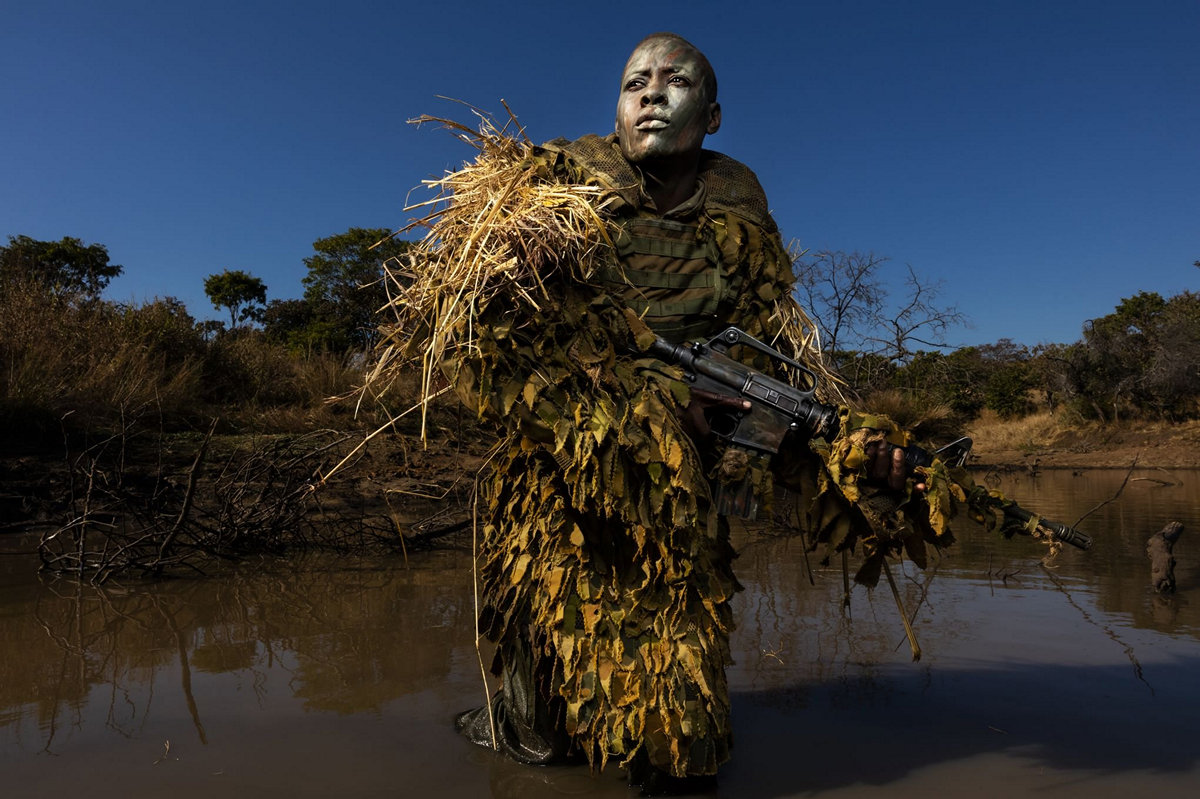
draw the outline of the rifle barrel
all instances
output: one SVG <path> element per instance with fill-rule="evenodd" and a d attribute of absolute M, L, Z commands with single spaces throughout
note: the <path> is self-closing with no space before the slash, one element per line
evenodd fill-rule
<path fill-rule="evenodd" d="M 1087 550 L 1092 547 L 1093 541 L 1090 536 L 1074 528 L 1062 523 L 1039 517 L 1038 524 L 1051 532 L 1052 538 L 1080 549 Z M 1004 514 L 1027 524 L 1034 514 L 1011 502 L 1005 504 L 1002 509 Z"/>

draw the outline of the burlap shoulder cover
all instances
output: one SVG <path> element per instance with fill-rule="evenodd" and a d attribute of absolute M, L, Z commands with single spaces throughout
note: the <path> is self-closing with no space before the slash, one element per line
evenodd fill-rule
<path fill-rule="evenodd" d="M 699 176 L 707 186 L 706 207 L 739 216 L 771 233 L 777 230 L 774 220 L 770 215 L 765 193 L 753 171 L 736 160 L 717 152 L 702 150 Z M 634 167 L 622 156 L 614 133 L 604 137 L 589 134 L 573 141 L 562 138 L 555 139 L 542 146 L 546 149 L 563 153 L 595 175 L 597 179 L 632 206 L 639 205 L 640 178 Z"/>

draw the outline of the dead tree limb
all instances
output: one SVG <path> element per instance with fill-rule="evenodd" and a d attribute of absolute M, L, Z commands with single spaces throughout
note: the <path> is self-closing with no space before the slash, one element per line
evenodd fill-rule
<path fill-rule="evenodd" d="M 1176 562 L 1173 556 L 1173 546 L 1183 532 L 1183 524 L 1177 521 L 1172 521 L 1148 539 L 1146 550 L 1151 563 L 1151 583 L 1155 590 L 1161 594 L 1173 593 L 1176 588 L 1174 569 Z"/>
<path fill-rule="evenodd" d="M 1071 527 L 1077 527 L 1091 515 L 1105 506 L 1117 500 L 1128 484 L 1132 474 L 1137 465 L 1141 453 L 1139 452 L 1134 458 L 1129 467 L 1122 483 L 1112 497 L 1100 503 L 1079 517 Z"/>

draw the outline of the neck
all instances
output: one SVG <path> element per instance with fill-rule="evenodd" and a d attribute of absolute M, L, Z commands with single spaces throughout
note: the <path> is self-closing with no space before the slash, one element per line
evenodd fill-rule
<path fill-rule="evenodd" d="M 691 197 L 695 190 L 698 176 L 699 153 L 683 159 L 646 160 L 638 165 L 644 177 L 644 189 L 654 202 L 655 207 L 660 214 L 670 211 Z"/>

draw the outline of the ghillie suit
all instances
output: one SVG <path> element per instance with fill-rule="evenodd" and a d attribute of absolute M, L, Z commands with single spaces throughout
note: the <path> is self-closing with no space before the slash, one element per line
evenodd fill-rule
<path fill-rule="evenodd" d="M 730 601 L 736 589 L 727 525 L 715 514 L 710 479 L 752 480 L 764 496 L 772 485 L 769 465 L 751 460 L 731 470 L 718 452 L 699 452 L 678 419 L 690 396 L 678 370 L 640 355 L 654 331 L 677 340 L 735 324 L 757 339 L 788 343 L 800 360 L 820 370 L 812 326 L 791 298 L 793 272 L 757 181 L 747 168 L 719 154 L 704 152 L 698 195 L 664 218 L 645 209 L 637 175 L 609 136 L 532 147 L 486 125 L 480 134 L 446 123 L 481 150 L 476 162 L 431 184 L 441 192 L 430 204 L 429 232 L 407 267 L 389 275 L 397 321 L 388 332 L 372 384 L 383 389 L 402 363 L 420 360 L 426 399 L 447 381 L 480 418 L 498 423 L 505 434 L 491 462 L 478 563 L 482 591 L 481 632 L 498 644 L 495 673 L 503 673 L 505 688 L 490 707 L 460 720 L 474 739 L 495 743 L 523 762 L 544 762 L 577 752 L 593 762 L 644 760 L 672 776 L 711 774 L 729 757 L 729 701 L 724 666 L 729 661 Z M 858 433 L 816 450 L 774 469 L 805 487 L 813 529 L 832 550 L 850 548 L 865 533 L 870 562 L 910 545 L 908 538 L 950 535 L 943 522 L 950 509 L 921 502 L 921 528 L 904 527 L 917 503 L 863 511 L 851 462 L 865 443 Z"/>

